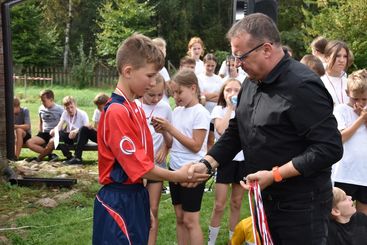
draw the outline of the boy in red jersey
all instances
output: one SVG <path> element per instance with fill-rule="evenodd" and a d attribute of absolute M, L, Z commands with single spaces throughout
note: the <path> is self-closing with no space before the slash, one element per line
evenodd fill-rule
<path fill-rule="evenodd" d="M 103 186 L 96 196 L 94 208 L 93 239 L 93 244 L 147 244 L 150 225 L 150 217 L 148 192 L 142 182 L 142 178 L 157 180 L 168 180 L 174 182 L 203 181 L 209 178 L 207 174 L 199 174 L 188 180 L 187 172 L 190 165 L 185 166 L 177 171 L 170 171 L 154 166 L 152 139 L 143 110 L 135 104 L 134 99 L 143 95 L 145 91 L 155 84 L 155 77 L 164 64 L 164 55 L 149 38 L 139 34 L 134 34 L 123 42 L 117 52 L 116 61 L 119 74 L 119 80 L 115 90 L 102 112 L 98 129 L 98 155 L 99 181 Z"/>

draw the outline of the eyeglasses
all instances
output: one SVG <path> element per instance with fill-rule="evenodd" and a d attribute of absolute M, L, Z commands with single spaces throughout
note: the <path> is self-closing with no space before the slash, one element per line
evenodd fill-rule
<path fill-rule="evenodd" d="M 265 43 L 266 42 L 262 43 L 250 50 L 239 56 L 237 56 L 233 54 L 232 54 L 235 58 L 236 62 L 242 62 L 253 52 L 264 45 Z"/>

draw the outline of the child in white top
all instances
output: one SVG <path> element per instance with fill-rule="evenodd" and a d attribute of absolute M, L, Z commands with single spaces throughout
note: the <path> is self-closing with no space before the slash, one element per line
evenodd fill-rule
<path fill-rule="evenodd" d="M 346 71 L 352 63 L 351 55 L 347 44 L 341 41 L 333 40 L 328 43 L 325 48 L 325 58 L 327 62 L 327 65 L 325 69 L 325 74 L 321 78 L 326 88 L 332 97 L 334 104 L 335 105 L 348 103 L 348 99 L 347 95 L 345 91 L 347 88 L 347 84 Z"/>
<path fill-rule="evenodd" d="M 70 145 L 76 142 L 80 128 L 84 126 L 88 126 L 89 122 L 88 116 L 86 112 L 77 108 L 75 99 L 71 96 L 67 96 L 63 98 L 64 111 L 61 117 L 59 122 L 55 128 L 50 131 L 50 135 L 54 137 L 50 139 L 50 140 L 46 147 L 44 152 L 40 154 L 39 158 L 41 161 L 44 157 L 52 152 L 54 148 L 55 134 L 56 129 L 59 133 L 59 138 L 60 142 L 63 142 Z M 72 156 L 67 146 L 63 145 L 60 145 L 60 149 L 64 155 L 67 159 L 71 159 Z"/>
<path fill-rule="evenodd" d="M 170 169 L 176 170 L 182 167 L 185 163 L 190 162 L 197 161 L 205 155 L 207 138 L 209 128 L 210 116 L 208 112 L 199 102 L 199 97 L 200 93 L 197 78 L 195 74 L 192 70 L 183 68 L 177 73 L 172 80 L 172 86 L 173 96 L 177 106 L 174 110 L 172 124 L 163 118 L 153 117 L 153 125 L 158 132 L 165 131 L 172 135 L 173 141 L 170 156 Z M 205 184 L 201 184 L 194 188 L 186 188 L 170 181 L 170 192 L 176 215 L 176 225 L 178 244 L 203 244 L 203 235 L 199 220 L 200 214 L 201 202 L 204 190 Z"/>
<path fill-rule="evenodd" d="M 239 182 L 245 175 L 244 156 L 242 151 L 235 156 L 232 162 L 222 165 L 217 169 L 217 173 L 215 189 L 215 203 L 213 208 L 211 220 L 209 226 L 209 234 L 208 245 L 215 245 L 220 226 L 221 221 L 226 205 L 227 197 L 227 193 L 231 184 L 230 211 L 231 209 L 229 220 L 229 240 L 231 240 L 234 231 L 240 217 L 240 211 L 241 203 L 244 193 L 244 189 L 240 186 Z M 216 140 L 218 140 L 228 126 L 230 119 L 234 118 L 236 106 L 236 99 L 241 87 L 241 82 L 233 78 L 225 81 L 221 89 L 218 101 L 218 105 L 214 108 L 211 115 L 214 122 Z"/>
<path fill-rule="evenodd" d="M 220 89 L 223 84 L 223 80 L 219 76 L 214 73 L 217 63 L 216 57 L 212 54 L 208 53 L 210 54 L 205 55 L 204 60 L 205 73 L 199 75 L 198 77 L 201 95 L 201 102 L 210 113 L 212 112 L 213 108 L 217 105 L 219 94 Z"/>
<path fill-rule="evenodd" d="M 166 161 L 168 150 L 172 144 L 172 137 L 167 132 L 157 133 L 154 128 L 151 122 L 153 117 L 163 118 L 171 122 L 172 120 L 172 111 L 170 106 L 162 99 L 165 89 L 165 82 L 163 76 L 157 73 L 156 81 L 156 85 L 147 90 L 144 94 L 136 103 L 144 110 L 148 126 L 153 138 L 154 154 L 154 161 L 157 166 L 164 168 L 166 168 Z M 163 181 L 158 181 L 148 180 L 147 188 L 149 193 L 150 208 L 154 219 L 149 234 L 149 239 L 148 244 L 156 244 L 158 229 L 158 212 L 161 193 L 163 185 Z"/>
<path fill-rule="evenodd" d="M 223 78 L 223 81 L 227 81 L 229 79 L 233 78 L 241 82 L 241 83 L 245 80 L 246 76 L 246 73 L 244 72 L 239 72 L 239 67 L 237 67 L 237 64 L 234 56 L 232 55 L 231 55 L 227 57 L 226 62 L 228 70 L 228 71 L 227 75 Z"/>
<path fill-rule="evenodd" d="M 367 169 L 366 165 L 367 153 L 367 111 L 366 107 L 367 103 L 367 70 L 361 70 L 353 72 L 349 77 L 348 82 L 347 93 L 349 97 L 349 103 L 337 105 L 333 111 L 338 123 L 338 128 L 341 132 L 344 151 L 343 157 L 334 167 L 332 177 L 336 186 L 342 189 L 356 201 L 356 205 L 357 211 L 367 214 Z"/>
<path fill-rule="evenodd" d="M 195 68 L 195 74 L 198 75 L 202 74 L 205 70 L 204 68 L 204 64 L 202 60 L 200 60 L 200 57 L 203 56 L 204 52 L 204 44 L 201 38 L 199 37 L 192 37 L 189 42 L 188 44 L 188 48 L 187 55 L 195 59 L 196 63 Z"/>

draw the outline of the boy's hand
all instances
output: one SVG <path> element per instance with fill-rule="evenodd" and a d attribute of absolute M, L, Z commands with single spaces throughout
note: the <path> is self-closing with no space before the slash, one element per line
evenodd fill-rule
<path fill-rule="evenodd" d="M 206 174 L 206 170 L 204 173 L 196 172 L 189 175 L 189 170 L 193 165 L 197 165 L 194 163 L 189 163 L 184 165 L 179 169 L 175 171 L 175 173 L 177 175 L 178 181 L 176 182 L 181 182 L 181 185 L 187 187 L 194 187 L 203 182 L 207 180 L 210 176 L 209 174 Z"/>
<path fill-rule="evenodd" d="M 70 131 L 69 135 L 69 139 L 75 139 L 78 133 L 78 130 L 73 130 L 71 131 Z"/>
<path fill-rule="evenodd" d="M 187 172 L 187 176 L 189 181 L 185 181 L 180 183 L 182 186 L 186 187 L 191 188 L 195 187 L 202 182 L 207 180 L 210 176 L 211 175 L 207 174 L 207 167 L 202 163 L 198 163 L 194 162 L 196 163 L 191 163 L 184 165 L 181 169 L 185 168 Z M 192 181 L 196 179 L 200 179 L 200 181 Z M 204 178 L 203 180 L 201 179 Z"/>

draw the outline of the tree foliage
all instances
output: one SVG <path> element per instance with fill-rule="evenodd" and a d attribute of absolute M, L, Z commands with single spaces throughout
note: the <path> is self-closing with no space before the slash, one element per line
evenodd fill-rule
<path fill-rule="evenodd" d="M 318 4 L 318 14 L 309 18 L 309 22 L 304 27 L 305 31 L 312 37 L 322 35 L 329 39 L 338 39 L 346 42 L 354 53 L 355 59 L 355 68 L 362 68 L 367 66 L 367 27 L 365 23 L 367 23 L 367 5 L 365 0 L 352 0 L 354 1 L 340 0 L 327 1 L 314 1 L 315 4 Z"/>
<path fill-rule="evenodd" d="M 104 3 L 99 10 L 99 12 L 101 19 L 97 22 L 99 27 L 102 31 L 97 34 L 97 50 L 100 57 L 108 61 L 109 64 L 114 64 L 114 58 L 118 47 L 121 42 L 134 33 L 137 32 L 147 35 L 151 35 L 155 31 L 155 27 L 151 20 L 155 15 L 155 11 L 154 6 L 149 6 L 147 2 L 138 3 L 136 0 L 109 0 Z"/>
<path fill-rule="evenodd" d="M 37 1 L 32 0 L 25 4 L 19 4 L 12 8 L 11 15 L 12 45 L 14 63 L 24 66 L 36 65 L 39 66 L 48 66 L 58 64 L 58 58 L 62 52 L 62 49 L 54 28 L 47 29 L 40 27 L 44 25 L 44 19 L 42 15 L 42 10 Z"/>

